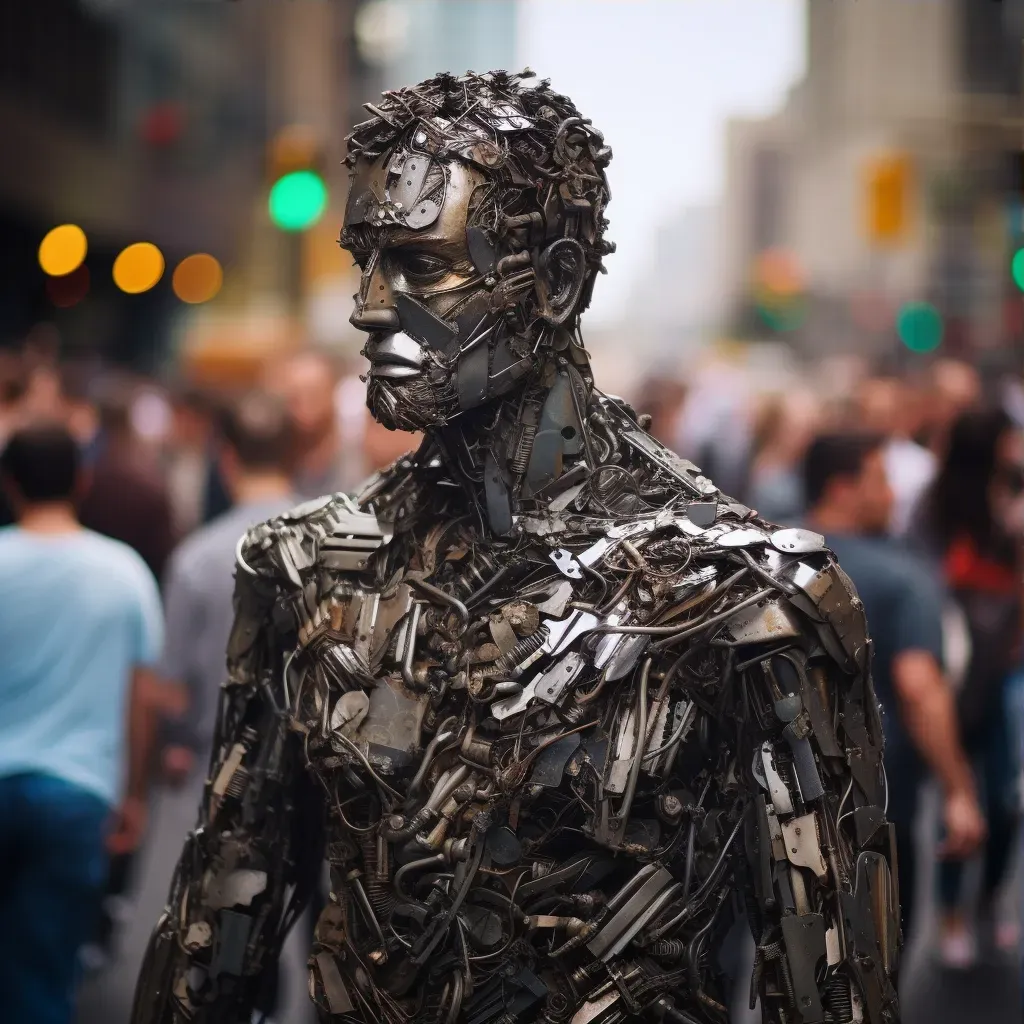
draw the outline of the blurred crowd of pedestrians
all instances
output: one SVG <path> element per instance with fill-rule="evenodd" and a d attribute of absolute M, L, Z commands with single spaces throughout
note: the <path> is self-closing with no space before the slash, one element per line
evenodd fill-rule
<path fill-rule="evenodd" d="M 6 992 L 5 1021 L 72 1021 L 76 977 L 117 955 L 119 923 L 132 894 L 147 885 L 162 898 L 201 790 L 213 733 L 231 618 L 232 572 L 237 541 L 247 527 L 310 497 L 348 488 L 416 443 L 415 436 L 384 432 L 365 411 L 363 385 L 318 351 L 293 352 L 270 364 L 260 380 L 238 389 L 172 386 L 83 363 L 61 362 L 29 350 L 0 356 L 0 641 L 6 654 L 0 665 L 0 980 Z M 874 645 L 874 673 L 886 737 L 889 812 L 900 834 L 899 885 L 908 940 L 922 912 L 913 832 L 923 786 L 931 777 L 941 793 L 938 885 L 928 898 L 939 910 L 936 956 L 949 969 L 1018 951 L 1018 918 L 999 897 L 1011 872 L 1019 812 L 1022 726 L 1011 712 L 1021 665 L 1024 511 L 1024 390 L 1019 382 L 986 381 L 968 364 L 939 359 L 925 373 L 844 376 L 809 370 L 768 394 L 721 367 L 684 381 L 661 376 L 628 398 L 652 416 L 651 432 L 709 473 L 723 490 L 780 524 L 806 526 L 824 534 L 864 601 Z M 982 861 L 979 891 L 963 892 L 963 866 L 973 857 Z"/>

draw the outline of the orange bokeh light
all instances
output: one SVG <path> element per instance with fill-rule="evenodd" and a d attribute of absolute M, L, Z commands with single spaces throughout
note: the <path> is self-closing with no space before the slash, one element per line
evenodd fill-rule
<path fill-rule="evenodd" d="M 143 293 L 154 287 L 162 277 L 165 267 L 164 257 L 158 247 L 148 242 L 139 242 L 128 246 L 117 256 L 113 268 L 113 277 L 116 284 L 122 291 L 131 294 Z"/>
<path fill-rule="evenodd" d="M 223 270 L 216 258 L 206 253 L 197 253 L 189 256 L 182 260 L 175 269 L 172 279 L 172 287 L 177 297 L 184 302 L 191 304 L 204 303 L 214 298 L 220 290 L 223 282 Z"/>

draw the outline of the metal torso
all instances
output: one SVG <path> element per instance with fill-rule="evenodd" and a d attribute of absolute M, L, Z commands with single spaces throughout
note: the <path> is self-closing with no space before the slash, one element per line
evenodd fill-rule
<path fill-rule="evenodd" d="M 459 500 L 443 465 L 429 458 L 406 459 L 370 483 L 356 503 L 338 495 L 252 530 L 241 551 L 240 587 L 273 588 L 274 652 L 245 649 L 233 667 L 238 686 L 253 686 L 257 661 L 284 658 L 278 704 L 323 797 L 332 886 L 311 957 L 311 993 L 325 1020 L 614 1022 L 627 1019 L 724 1020 L 727 987 L 711 954 L 739 911 L 746 914 L 759 941 L 755 981 L 771 1021 L 894 1019 L 895 886 L 880 764 L 880 736 L 868 679 L 865 625 L 851 586 L 816 535 L 767 525 L 622 417 L 615 427 L 624 466 L 647 496 L 633 515 L 600 514 L 588 489 L 571 483 L 540 512 L 521 515 L 507 538 L 489 536 Z M 237 766 L 227 750 L 207 795 L 211 822 L 237 788 Z"/>

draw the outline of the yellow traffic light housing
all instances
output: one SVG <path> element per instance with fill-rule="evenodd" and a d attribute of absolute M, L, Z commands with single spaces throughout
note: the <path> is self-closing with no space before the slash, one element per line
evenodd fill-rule
<path fill-rule="evenodd" d="M 874 160 L 868 165 L 866 177 L 865 227 L 868 238 L 876 245 L 892 245 L 901 242 L 908 232 L 911 210 L 912 168 L 909 157 L 905 154 L 892 154 Z"/>

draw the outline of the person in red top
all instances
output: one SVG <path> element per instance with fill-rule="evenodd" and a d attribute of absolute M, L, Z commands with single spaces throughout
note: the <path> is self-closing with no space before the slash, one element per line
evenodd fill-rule
<path fill-rule="evenodd" d="M 1017 747 L 1005 701 L 1006 685 L 1021 659 L 1024 515 L 1024 438 L 1009 416 L 1000 409 L 964 412 L 954 423 L 941 469 L 924 499 L 920 526 L 931 554 L 940 564 L 950 596 L 964 615 L 970 640 L 970 655 L 958 699 L 958 715 L 964 745 L 975 766 L 986 799 L 989 837 L 985 852 L 980 919 L 991 929 L 996 948 L 1008 951 L 1016 945 L 1018 924 L 995 919 L 994 899 L 1006 876 L 1018 820 Z M 967 967 L 975 960 L 977 944 L 960 901 L 963 862 L 949 859 L 939 866 L 939 891 L 942 914 L 939 952 L 948 967 Z"/>

